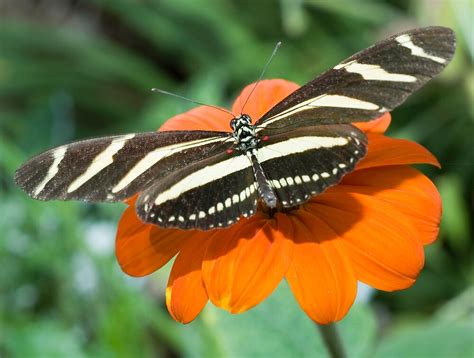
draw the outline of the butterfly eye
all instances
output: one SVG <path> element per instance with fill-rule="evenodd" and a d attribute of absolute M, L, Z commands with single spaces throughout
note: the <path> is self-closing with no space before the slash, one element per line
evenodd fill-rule
<path fill-rule="evenodd" d="M 230 123 L 230 127 L 234 130 L 235 130 L 236 124 L 236 120 L 235 118 L 231 120 Z"/>
<path fill-rule="evenodd" d="M 249 115 L 245 114 L 242 115 L 242 119 L 243 119 L 249 124 L 251 123 L 251 119 Z"/>

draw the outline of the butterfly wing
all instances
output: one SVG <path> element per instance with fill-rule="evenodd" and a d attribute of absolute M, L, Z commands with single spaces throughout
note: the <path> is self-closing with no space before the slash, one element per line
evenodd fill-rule
<path fill-rule="evenodd" d="M 228 226 L 239 220 L 241 215 L 250 216 L 256 212 L 258 194 L 251 163 L 247 155 L 236 152 L 229 153 L 224 152 L 195 163 L 176 172 L 157 182 L 141 194 L 136 203 L 137 212 L 140 218 L 145 222 L 157 224 L 163 227 L 177 227 L 183 229 L 197 228 L 205 230 Z"/>
<path fill-rule="evenodd" d="M 197 131 L 172 131 L 168 132 L 153 132 L 106 137 L 81 141 L 52 149 L 32 158 L 17 170 L 15 178 L 16 184 L 35 199 L 46 200 L 56 199 L 65 200 L 74 199 L 93 202 L 110 201 L 121 201 L 147 188 L 155 182 L 182 168 L 201 160 L 226 151 L 232 145 L 233 141 L 226 132 Z"/>
<path fill-rule="evenodd" d="M 350 124 L 303 126 L 291 131 L 280 129 L 268 130 L 268 139 L 264 146 L 258 149 L 257 158 L 264 172 L 268 182 L 275 193 L 282 207 L 292 207 L 303 203 L 313 196 L 319 194 L 329 187 L 338 183 L 346 173 L 353 171 L 358 161 L 366 155 L 367 139 L 364 133 Z"/>
<path fill-rule="evenodd" d="M 455 36 L 452 30 L 442 27 L 428 27 L 408 31 L 391 37 L 350 57 L 292 93 L 259 119 L 256 123 L 257 129 L 291 127 L 297 126 L 306 121 L 321 124 L 350 123 L 357 121 L 369 121 L 398 106 L 413 92 L 442 71 L 452 58 L 455 50 Z"/>

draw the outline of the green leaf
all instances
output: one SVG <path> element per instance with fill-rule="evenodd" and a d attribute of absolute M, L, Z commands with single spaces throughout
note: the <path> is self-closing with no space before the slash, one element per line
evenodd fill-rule
<path fill-rule="evenodd" d="M 44 319 L 46 320 L 33 320 L 29 323 L 19 324 L 12 330 L 6 330 L 1 334 L 6 336 L 0 340 L 4 340 L 4 346 L 8 356 L 17 357 L 76 357 L 78 358 L 87 356 L 80 350 L 78 332 L 70 327 L 65 327 L 58 323 L 52 320 Z"/>
<path fill-rule="evenodd" d="M 375 357 L 461 357 L 474 357 L 474 343 L 473 339 L 474 327 L 474 288 L 471 287 L 446 304 L 438 310 L 432 319 L 419 322 L 402 325 L 383 339 L 376 351 Z"/>
<path fill-rule="evenodd" d="M 429 324 L 420 324 L 404 330 L 395 334 L 388 339 L 384 340 L 376 352 L 375 357 L 460 357 L 472 357 L 474 354 L 474 345 L 472 340 L 474 329 L 474 323 L 472 322 L 458 322 L 454 323 L 438 322 L 433 322 Z"/>
<path fill-rule="evenodd" d="M 463 252 L 469 247 L 470 241 L 470 221 L 468 215 L 468 209 L 465 203 L 463 195 L 463 189 L 461 179 L 453 174 L 454 175 L 445 175 L 438 180 L 438 186 L 443 202 L 443 217 L 441 227 L 444 233 L 447 234 L 447 239 L 454 249 L 459 252 Z"/>
<path fill-rule="evenodd" d="M 324 357 L 328 356 L 316 326 L 306 315 L 297 304 L 286 282 L 283 282 L 275 292 L 265 301 L 250 311 L 237 315 L 232 315 L 209 304 L 201 315 L 201 320 L 183 328 L 182 332 L 188 344 L 189 356 L 253 357 L 272 356 L 278 357 L 309 356 Z M 369 307 L 356 304 L 342 322 L 337 325 L 347 350 L 350 356 L 364 356 L 373 348 L 376 329 L 375 316 Z M 197 327 L 203 340 L 199 341 L 195 336 Z"/>

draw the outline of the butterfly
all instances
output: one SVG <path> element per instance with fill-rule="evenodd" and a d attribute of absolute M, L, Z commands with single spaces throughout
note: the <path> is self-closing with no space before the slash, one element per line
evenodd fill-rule
<path fill-rule="evenodd" d="M 33 198 L 43 200 L 59 199 L 64 200 L 76 199 L 91 202 L 111 202 L 122 201 L 137 194 L 136 213 L 143 222 L 165 227 L 208 230 L 232 225 L 240 219 L 255 214 L 259 202 L 271 210 L 282 210 L 299 206 L 339 182 L 346 174 L 351 172 L 367 152 L 367 136 L 350 123 L 372 120 L 399 106 L 409 95 L 443 70 L 455 53 L 455 36 L 452 30 L 442 27 L 426 27 L 400 33 L 357 53 L 290 94 L 255 122 L 244 112 L 229 122 L 231 132 L 199 131 L 152 132 L 105 137 L 80 141 L 60 146 L 33 157 L 16 171 L 15 183 Z"/>

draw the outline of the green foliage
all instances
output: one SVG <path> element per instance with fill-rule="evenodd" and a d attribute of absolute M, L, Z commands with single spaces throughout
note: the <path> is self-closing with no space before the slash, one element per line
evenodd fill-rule
<path fill-rule="evenodd" d="M 472 143 L 474 131 L 474 81 L 471 0 L 415 1 L 348 1 L 302 0 L 258 1 L 182 0 L 170 1 L 103 0 L 5 1 L 0 6 L 0 258 L 0 356 L 24 357 L 29 356 L 167 356 L 313 356 L 326 354 L 314 326 L 298 307 L 284 283 L 265 303 L 242 315 L 234 316 L 208 305 L 199 319 L 185 327 L 173 322 L 164 309 L 165 270 L 147 279 L 131 279 L 121 272 L 113 254 L 114 231 L 123 206 L 89 205 L 74 203 L 40 203 L 29 199 L 13 185 L 14 170 L 29 156 L 57 144 L 92 136 L 153 130 L 171 116 L 190 108 L 190 104 L 149 92 L 155 86 L 213 104 L 229 106 L 241 88 L 257 78 L 276 41 L 283 40 L 283 45 L 265 77 L 285 78 L 302 84 L 342 59 L 388 35 L 408 27 L 439 24 L 453 27 L 458 36 L 458 49 L 454 60 L 444 73 L 394 112 L 390 135 L 420 141 L 438 157 L 444 169 L 422 168 L 438 185 L 443 198 L 444 214 L 439 241 L 427 249 L 426 267 L 415 286 L 404 292 L 375 295 L 371 306 L 358 303 L 339 326 L 351 357 L 428 355 L 437 356 L 472 356 L 472 288 L 474 274 L 472 237 L 474 158 Z"/>
<path fill-rule="evenodd" d="M 240 315 L 231 315 L 213 306 L 207 306 L 200 319 L 198 331 L 189 326 L 184 327 L 180 330 L 186 342 L 186 355 L 192 357 L 243 357 L 262 357 L 266 356 L 285 357 L 295 356 L 302 357 L 311 356 L 324 357 L 328 355 L 323 345 L 316 326 L 307 317 L 297 304 L 287 284 L 283 282 L 277 290 L 264 302 L 247 313 Z M 361 304 L 355 304 L 347 318 L 337 325 L 345 345 L 350 348 L 350 352 L 355 356 L 364 356 L 373 350 L 375 342 L 376 328 L 375 316 L 371 309 Z"/>
<path fill-rule="evenodd" d="M 474 288 L 472 286 L 456 298 L 446 304 L 435 314 L 433 318 L 422 322 L 412 322 L 406 323 L 394 328 L 381 343 L 376 352 L 375 357 L 427 356 L 432 357 L 472 357 L 474 354 L 474 344 L 472 337 L 474 330 L 473 310 L 474 306 Z"/>

